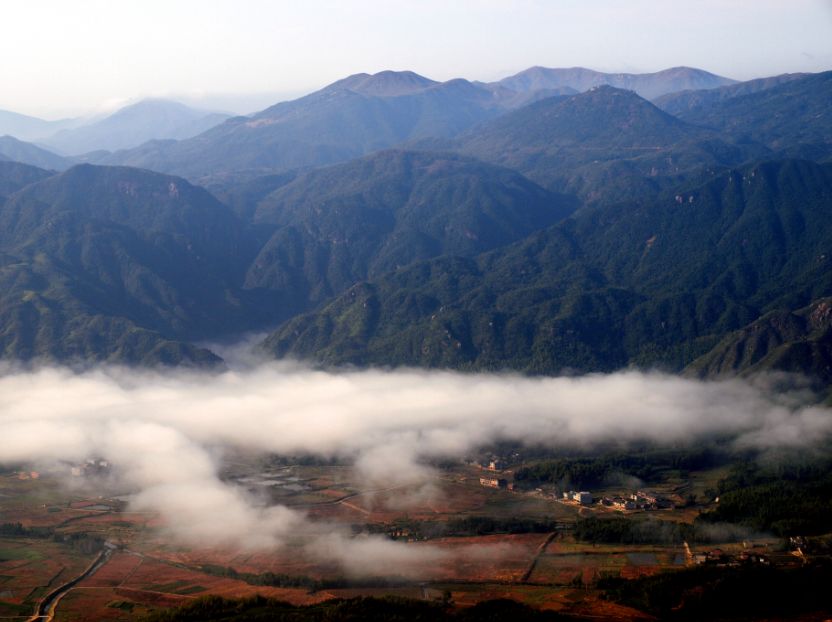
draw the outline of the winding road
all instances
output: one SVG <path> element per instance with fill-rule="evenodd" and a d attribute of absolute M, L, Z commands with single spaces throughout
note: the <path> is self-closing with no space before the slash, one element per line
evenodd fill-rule
<path fill-rule="evenodd" d="M 52 622 L 55 612 L 57 606 L 62 597 L 79 583 L 97 572 L 109 559 L 114 549 L 107 544 L 105 547 L 92 562 L 82 573 L 51 591 L 39 602 L 34 614 L 26 622 Z"/>

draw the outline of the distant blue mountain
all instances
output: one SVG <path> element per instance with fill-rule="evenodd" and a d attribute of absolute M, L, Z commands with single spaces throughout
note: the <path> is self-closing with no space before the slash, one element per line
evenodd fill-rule
<path fill-rule="evenodd" d="M 42 141 L 46 145 L 66 154 L 77 155 L 100 150 L 112 151 L 134 147 L 153 139 L 184 139 L 197 135 L 226 120 L 229 115 L 195 109 L 178 102 L 160 99 L 148 99 L 125 107 L 106 117 L 83 126 L 71 129 L 65 129 Z"/>

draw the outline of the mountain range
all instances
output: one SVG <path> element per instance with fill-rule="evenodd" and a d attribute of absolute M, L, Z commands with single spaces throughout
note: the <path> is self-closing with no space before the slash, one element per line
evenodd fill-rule
<path fill-rule="evenodd" d="M 704 85 L 709 88 L 730 84 L 734 81 L 698 70 L 679 68 L 653 74 L 604 74 L 581 69 L 568 70 L 534 68 L 496 83 L 481 83 L 458 79 L 440 83 L 408 71 L 400 72 L 386 71 L 375 74 L 355 74 L 299 99 L 281 103 L 249 117 L 235 118 L 193 139 L 176 142 L 156 142 L 104 159 L 102 163 L 129 165 L 181 175 L 204 182 L 212 176 L 235 171 L 279 172 L 306 167 L 320 166 L 361 156 L 373 151 L 424 139 L 449 138 L 505 112 L 551 96 L 574 94 L 599 85 L 624 84 L 635 86 L 651 94 L 664 94 L 678 89 Z"/>
<path fill-rule="evenodd" d="M 832 284 L 832 270 L 825 253 L 832 229 L 832 166 L 799 161 L 777 161 L 725 172 L 701 185 L 649 200 L 578 211 L 572 218 L 534 234 L 521 241 L 471 259 L 443 258 L 414 266 L 356 286 L 321 309 L 292 320 L 269 337 L 264 346 L 274 354 L 337 364 L 351 363 L 457 367 L 475 369 L 518 369 L 538 373 L 609 371 L 632 364 L 677 371 L 716 344 L 718 337 L 781 305 L 792 306 L 821 296 Z"/>
<path fill-rule="evenodd" d="M 259 350 L 267 356 L 300 358 L 325 365 L 399 365 L 552 373 L 606 371 L 632 366 L 715 377 L 778 369 L 829 379 L 827 300 L 832 294 L 832 140 L 828 112 L 832 73 L 778 76 L 740 84 L 699 70 L 675 69 L 640 76 L 534 68 L 498 82 L 434 81 L 411 72 L 357 73 L 298 100 L 278 104 L 254 115 L 228 119 L 190 138 L 149 141 L 137 148 L 87 155 L 85 165 L 11 138 L 0 139 L 0 347 L 6 359 L 216 365 L 222 361 L 198 343 L 273 328 Z M 143 125 L 154 105 L 146 104 L 104 123 L 63 133 L 128 141 L 131 114 L 137 131 L 163 132 Z M 182 127 L 190 112 L 178 110 L 169 128 Z"/>

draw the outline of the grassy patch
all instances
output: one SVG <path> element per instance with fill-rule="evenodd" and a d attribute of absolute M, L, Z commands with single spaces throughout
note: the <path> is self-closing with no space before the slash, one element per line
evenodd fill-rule
<path fill-rule="evenodd" d="M 0 559 L 7 561 L 16 561 L 21 560 L 38 561 L 44 558 L 43 554 L 39 551 L 31 546 L 11 545 L 9 543 L 0 541 Z"/>
<path fill-rule="evenodd" d="M 181 593 L 177 591 L 191 585 L 190 581 L 184 580 L 178 580 L 167 584 L 151 585 L 148 589 L 155 591 L 169 593 Z"/>

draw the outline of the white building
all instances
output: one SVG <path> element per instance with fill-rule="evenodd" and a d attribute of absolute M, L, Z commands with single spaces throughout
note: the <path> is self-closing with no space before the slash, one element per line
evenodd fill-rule
<path fill-rule="evenodd" d="M 592 505 L 593 501 L 593 497 L 591 493 L 586 491 L 582 491 L 573 493 L 573 500 L 584 506 Z"/>

